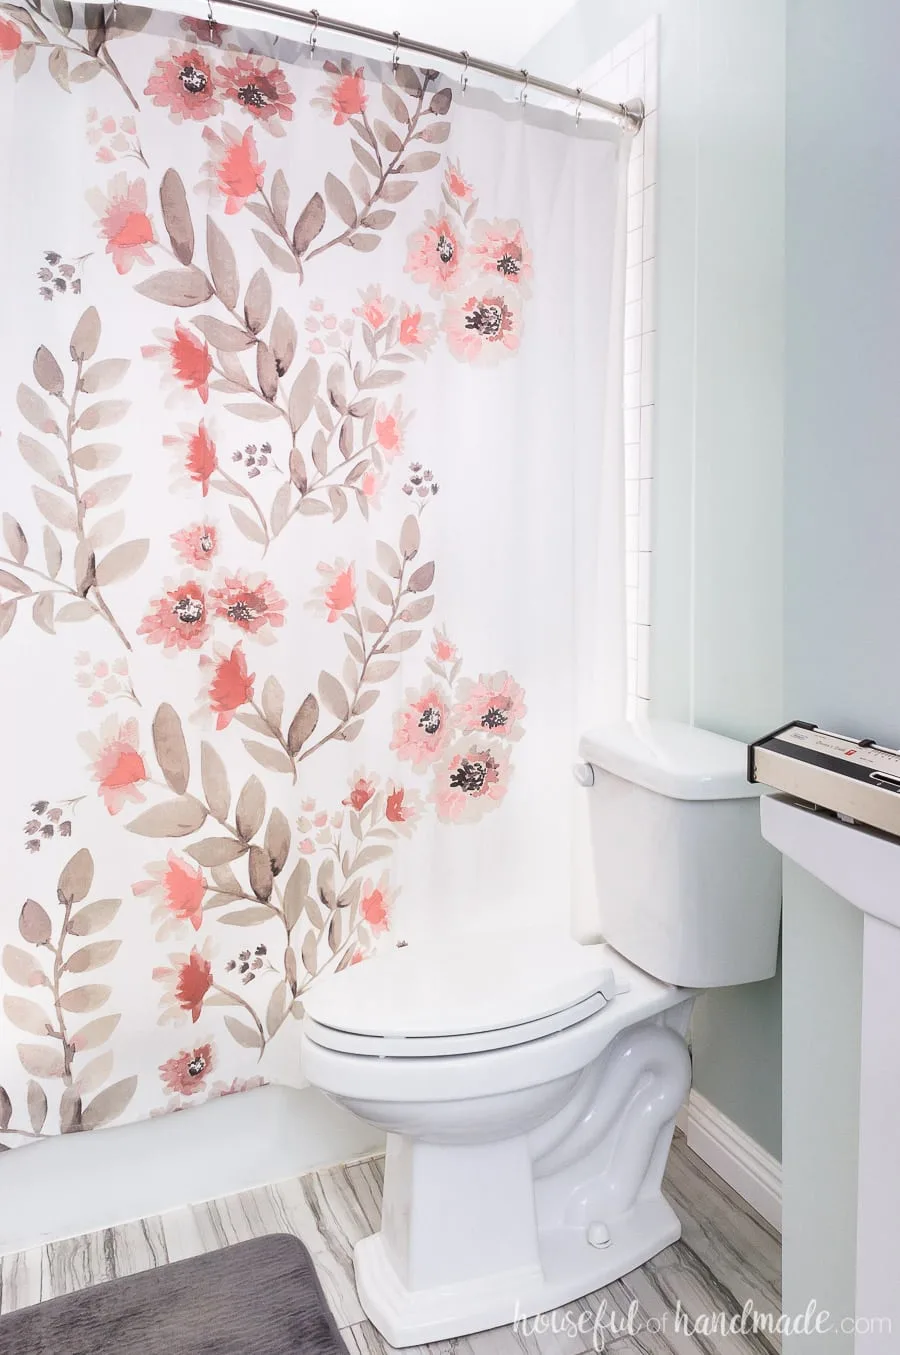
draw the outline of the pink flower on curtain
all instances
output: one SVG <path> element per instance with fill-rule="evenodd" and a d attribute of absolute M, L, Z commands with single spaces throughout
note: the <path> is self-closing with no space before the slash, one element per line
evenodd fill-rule
<path fill-rule="evenodd" d="M 216 527 L 205 522 L 194 525 L 171 534 L 170 538 L 177 553 L 185 563 L 206 572 L 211 568 L 218 549 L 218 535 Z"/>
<path fill-rule="evenodd" d="M 435 803 L 437 816 L 441 821 L 454 823 L 475 822 L 500 802 L 506 794 L 509 771 L 509 753 L 499 745 L 471 741 L 456 745 L 450 749 L 435 770 L 434 784 L 429 799 Z"/>
<path fill-rule="evenodd" d="M 222 105 L 216 94 L 211 66 L 197 48 L 180 49 L 174 47 L 168 56 L 158 58 L 144 91 L 156 106 L 168 108 L 172 122 L 179 123 L 183 120 L 204 120 L 222 112 Z"/>
<path fill-rule="evenodd" d="M 479 732 L 507 737 L 516 740 L 522 736 L 521 720 L 526 712 L 523 689 L 504 671 L 491 675 L 481 674 L 477 683 L 468 678 L 461 681 L 458 689 L 459 699 L 454 711 L 454 719 L 464 733 Z"/>
<path fill-rule="evenodd" d="M 466 179 L 461 172 L 458 159 L 454 162 L 448 162 L 444 176 L 444 185 L 448 193 L 460 203 L 466 203 L 473 199 L 473 187 Z"/>
<path fill-rule="evenodd" d="M 227 123 L 222 123 L 222 137 L 208 127 L 204 128 L 203 136 L 210 151 L 210 159 L 202 166 L 210 178 L 213 190 L 225 198 L 225 215 L 234 215 L 263 187 L 266 164 L 259 160 L 252 128 L 248 128 L 242 133 Z"/>
<path fill-rule="evenodd" d="M 408 252 L 405 271 L 411 274 L 414 280 L 429 287 L 432 296 L 439 298 L 459 286 L 464 276 L 465 253 L 449 215 L 426 211 L 424 228 L 409 237 Z"/>
<path fill-rule="evenodd" d="M 353 313 L 361 318 L 374 330 L 378 330 L 385 324 L 392 314 L 394 306 L 394 298 L 390 296 L 383 296 L 381 286 L 374 284 L 359 291 L 361 305 L 353 308 Z"/>
<path fill-rule="evenodd" d="M 165 650 L 180 652 L 202 648 L 211 631 L 204 589 L 198 581 L 189 580 L 166 591 L 163 596 L 152 601 L 148 612 L 137 628 L 137 634 L 145 636 L 149 644 L 161 644 Z"/>
<path fill-rule="evenodd" d="M 203 1001 L 213 984 L 212 971 L 208 956 L 208 940 L 200 951 L 195 946 L 189 954 L 169 954 L 170 967 L 154 967 L 152 974 L 153 980 L 164 984 L 164 991 L 160 999 L 162 1012 L 159 1018 L 161 1023 L 183 1020 L 182 1013 L 189 1013 L 193 1022 L 196 1023 L 202 1010 Z"/>
<path fill-rule="evenodd" d="M 207 403 L 209 395 L 208 379 L 213 369 L 212 360 L 207 342 L 176 320 L 173 331 L 155 331 L 162 344 L 142 346 L 141 353 L 146 358 L 162 358 L 169 363 L 171 375 L 183 390 L 197 392 L 202 402 Z"/>
<path fill-rule="evenodd" d="M 391 462 L 404 451 L 405 431 L 412 414 L 403 414 L 401 397 L 397 396 L 390 407 L 382 402 L 377 406 L 374 427 L 376 439 L 388 462 Z"/>
<path fill-rule="evenodd" d="M 208 1043 L 187 1051 L 182 1051 L 175 1057 L 160 1065 L 159 1072 L 164 1086 L 168 1091 L 186 1096 L 192 1095 L 204 1090 L 207 1078 L 216 1067 L 212 1044 Z"/>
<path fill-rule="evenodd" d="M 237 103 L 257 121 L 266 126 L 273 134 L 284 135 L 283 122 L 292 120 L 295 97 L 280 65 L 275 61 L 260 55 L 235 53 L 230 63 L 216 67 L 221 81 L 223 95 Z"/>
<path fill-rule="evenodd" d="M 0 17 L 0 60 L 6 60 L 12 58 L 18 50 L 22 42 L 22 33 L 17 25 L 4 17 Z"/>
<path fill-rule="evenodd" d="M 375 934 L 389 930 L 390 923 L 390 912 L 397 891 L 390 890 L 388 876 L 385 871 L 376 885 L 369 879 L 364 880 L 361 890 L 360 903 L 360 917 Z"/>
<path fill-rule="evenodd" d="M 88 733 L 79 736 L 79 742 L 91 761 L 92 778 L 98 783 L 98 792 L 109 814 L 114 815 L 120 812 L 126 803 L 142 803 L 146 796 L 137 788 L 148 779 L 145 762 L 138 748 L 139 732 L 137 721 L 133 718 L 122 721 L 110 716 L 100 727 L 99 735 Z"/>
<path fill-rule="evenodd" d="M 399 759 L 409 761 L 415 770 L 422 770 L 441 756 L 452 731 L 450 707 L 442 691 L 435 683 L 426 683 L 421 691 L 407 691 L 407 705 L 394 715 L 394 734 L 390 746 L 396 752 Z"/>
<path fill-rule="evenodd" d="M 147 194 L 145 180 L 139 179 L 129 182 L 126 174 L 120 171 L 110 180 L 105 194 L 99 189 L 90 189 L 85 197 L 98 217 L 99 236 L 107 241 L 106 252 L 111 255 L 117 272 L 123 274 L 129 272 L 135 262 L 152 267 L 153 260 L 146 247 L 156 243 L 153 225 L 147 213 Z"/>
<path fill-rule="evenodd" d="M 430 313 L 423 313 L 420 307 L 411 308 L 404 303 L 401 309 L 398 333 L 398 343 L 419 357 L 426 357 L 436 341 L 438 332 L 434 315 Z"/>
<path fill-rule="evenodd" d="M 499 283 L 506 282 L 516 287 L 526 296 L 530 292 L 529 284 L 533 275 L 532 252 L 525 239 L 521 226 L 518 222 L 496 220 L 491 222 L 479 220 L 472 225 L 472 242 L 469 247 L 469 258 L 474 269 L 493 278 Z"/>
<path fill-rule="evenodd" d="M 158 934 L 158 938 L 168 930 L 165 923 L 186 922 L 196 931 L 200 929 L 203 919 L 203 901 L 208 888 L 203 870 L 190 861 L 170 851 L 165 862 L 152 863 L 146 867 L 150 878 L 136 883 L 131 888 L 136 897 L 151 897 L 157 902 L 153 912 L 153 921 L 162 921 L 164 925 Z"/>
<path fill-rule="evenodd" d="M 221 587 L 210 590 L 210 598 L 214 605 L 214 614 L 245 633 L 267 643 L 273 641 L 272 628 L 281 628 L 285 623 L 285 610 L 287 603 L 267 577 L 259 572 L 247 574 L 239 572 L 226 577 Z"/>
<path fill-rule="evenodd" d="M 510 294 L 495 290 L 482 293 L 463 294 L 447 305 L 442 322 L 450 351 L 458 360 L 489 365 L 516 352 L 520 342 L 521 314 L 519 302 Z"/>
<path fill-rule="evenodd" d="M 211 670 L 203 694 L 211 712 L 216 715 L 216 730 L 228 728 L 236 711 L 253 700 L 255 673 L 249 673 L 242 647 L 239 643 L 230 650 L 218 650 L 214 659 L 206 655 L 201 656 L 200 665 L 203 671 Z"/>
<path fill-rule="evenodd" d="M 341 125 L 364 111 L 369 100 L 365 91 L 364 66 L 354 67 L 345 57 L 339 66 L 329 60 L 324 62 L 323 69 L 330 77 L 329 81 L 318 89 L 318 97 L 311 100 L 311 104 L 322 109 L 329 116 L 333 116 L 333 125 Z"/>
<path fill-rule="evenodd" d="M 316 613 L 325 615 L 329 623 L 335 622 L 342 613 L 353 607 L 356 597 L 355 567 L 352 563 L 348 565 L 342 558 L 338 558 L 332 565 L 320 561 L 316 568 L 323 582 L 314 590 L 313 596 L 307 607 Z"/>

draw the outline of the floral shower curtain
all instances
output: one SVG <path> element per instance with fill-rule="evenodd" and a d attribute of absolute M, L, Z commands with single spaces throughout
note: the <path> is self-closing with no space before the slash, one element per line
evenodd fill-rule
<path fill-rule="evenodd" d="M 604 441 L 622 149 L 619 130 L 459 87 L 436 72 L 310 49 L 308 44 L 125 7 L 72 9 L 67 0 L 0 4 L 2 367 L 0 371 L 0 683 L 0 839 L 5 867 L 0 913 L 0 1148 L 175 1110 L 270 1080 L 299 1084 L 298 1024 L 309 985 L 383 947 L 431 936 L 568 918 L 571 865 L 567 771 L 579 723 L 589 716 L 603 677 L 620 668 L 617 597 L 621 581 L 602 515 L 615 518 L 618 448 Z"/>

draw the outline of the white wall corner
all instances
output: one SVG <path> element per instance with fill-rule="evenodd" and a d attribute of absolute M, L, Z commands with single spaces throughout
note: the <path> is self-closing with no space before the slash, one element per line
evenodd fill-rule
<path fill-rule="evenodd" d="M 701 1094 L 692 1091 L 689 1099 L 677 1116 L 676 1125 L 685 1135 L 688 1147 L 694 1152 L 773 1227 L 781 1232 L 782 1164 L 764 1149 Z"/>

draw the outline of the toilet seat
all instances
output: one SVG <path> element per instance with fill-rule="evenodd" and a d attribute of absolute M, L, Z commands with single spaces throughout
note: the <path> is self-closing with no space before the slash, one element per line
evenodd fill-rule
<path fill-rule="evenodd" d="M 618 992 L 606 947 L 579 945 L 566 935 L 533 928 L 518 935 L 481 933 L 405 947 L 348 969 L 317 984 L 307 996 L 305 1028 L 309 1040 L 323 1048 L 374 1058 L 434 1057 L 496 1050 L 527 1043 L 573 1026 L 600 1011 Z"/>

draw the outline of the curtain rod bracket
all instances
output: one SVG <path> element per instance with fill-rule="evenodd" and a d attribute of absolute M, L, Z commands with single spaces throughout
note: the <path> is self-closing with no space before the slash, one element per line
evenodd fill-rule
<path fill-rule="evenodd" d="M 645 108 L 642 98 L 633 98 L 623 102 L 620 106 L 623 117 L 635 135 L 641 130 L 645 116 Z"/>

